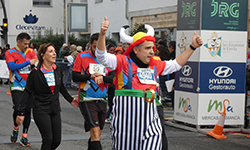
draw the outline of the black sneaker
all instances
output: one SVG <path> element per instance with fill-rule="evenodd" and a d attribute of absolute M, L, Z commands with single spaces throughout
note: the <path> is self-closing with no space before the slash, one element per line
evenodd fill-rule
<path fill-rule="evenodd" d="M 27 137 L 22 137 L 20 140 L 20 145 L 22 146 L 29 147 L 30 145 L 29 141 L 28 141 Z"/>
<path fill-rule="evenodd" d="M 10 140 L 11 140 L 12 143 L 16 143 L 19 131 L 19 129 L 17 130 L 13 129 Z"/>

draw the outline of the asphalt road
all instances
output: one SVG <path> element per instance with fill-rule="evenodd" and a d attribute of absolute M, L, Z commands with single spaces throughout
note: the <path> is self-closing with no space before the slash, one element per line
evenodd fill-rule
<path fill-rule="evenodd" d="M 179 128 L 171 121 L 173 116 L 173 112 L 170 106 L 167 102 L 164 108 L 165 119 L 166 117 L 170 120 L 165 124 L 172 124 L 171 126 L 165 125 L 164 126 L 168 140 L 169 150 L 225 150 L 223 149 L 232 150 L 250 150 L 250 140 L 247 136 L 247 134 L 238 133 L 230 134 L 226 134 L 227 138 L 228 139 L 218 140 L 210 137 L 203 133 L 193 132 Z M 33 120 L 32 120 L 28 134 L 28 138 L 32 146 L 27 148 L 20 146 L 18 142 L 14 144 L 10 142 L 10 135 L 13 127 L 12 118 L 12 101 L 11 96 L 6 94 L 8 91 L 8 86 L 3 84 L 0 87 L 0 150 L 36 150 L 40 149 L 41 144 L 41 140 L 39 132 Z M 62 113 L 61 111 L 62 121 L 62 140 L 60 146 L 56 149 L 61 150 L 87 150 L 87 142 L 89 137 L 89 133 L 84 132 L 83 124 L 84 120 L 79 110 L 74 108 L 65 100 L 61 96 L 61 105 Z M 109 127 L 109 124 L 106 124 L 102 133 L 101 142 L 104 150 L 111 150 L 111 139 Z M 77 96 L 77 89 L 69 88 L 70 95 Z"/>

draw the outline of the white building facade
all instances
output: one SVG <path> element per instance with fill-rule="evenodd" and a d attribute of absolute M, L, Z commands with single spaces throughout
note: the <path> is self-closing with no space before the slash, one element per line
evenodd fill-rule
<path fill-rule="evenodd" d="M 53 30 L 53 34 L 64 34 L 64 0 L 24 0 L 26 1 L 20 0 L 4 0 L 8 22 L 8 42 L 12 48 L 13 47 L 14 47 L 16 43 L 16 37 L 19 33 L 23 32 L 27 32 L 32 38 L 40 32 L 41 32 L 42 36 L 46 30 Z M 4 15 L 2 9 L 0 9 L 0 13 L 3 19 Z M 4 42 L 2 38 L 1 41 L 1 46 L 4 46 Z"/>
<path fill-rule="evenodd" d="M 91 25 L 91 33 L 98 32 L 100 31 L 100 25 L 104 18 L 104 16 L 107 16 L 110 23 L 109 29 L 107 33 L 107 37 L 115 39 L 117 42 L 121 41 L 119 36 L 119 32 L 120 28 L 124 25 L 128 25 L 131 27 L 133 27 L 135 23 L 142 24 L 148 24 L 152 25 L 155 29 L 155 36 L 156 38 L 160 37 L 166 41 L 175 40 L 175 36 L 177 23 L 177 0 L 88 0 L 88 7 L 89 11 L 88 12 L 89 22 Z"/>
<path fill-rule="evenodd" d="M 39 34 L 44 35 L 47 30 L 52 30 L 54 34 L 65 34 L 64 15 L 65 2 L 70 3 L 88 3 L 88 32 L 73 32 L 77 38 L 88 37 L 92 34 L 100 31 L 100 23 L 104 20 L 104 16 L 107 16 L 110 23 L 109 29 L 107 33 L 107 38 L 113 38 L 116 42 L 120 42 L 119 31 L 123 25 L 127 25 L 132 26 L 136 23 L 141 24 L 149 24 L 153 26 L 156 32 L 155 36 L 164 38 L 168 40 L 175 40 L 175 31 L 177 24 L 177 0 L 113 0 L 24 0 L 3 0 L 5 4 L 6 12 L 8 20 L 8 42 L 12 48 L 16 43 L 16 36 L 22 32 L 26 32 L 30 34 L 32 38 L 33 38 Z M 1 6 L 0 11 L 0 17 L 4 18 L 3 10 Z M 4 41 L 2 38 L 0 46 L 4 46 Z"/>

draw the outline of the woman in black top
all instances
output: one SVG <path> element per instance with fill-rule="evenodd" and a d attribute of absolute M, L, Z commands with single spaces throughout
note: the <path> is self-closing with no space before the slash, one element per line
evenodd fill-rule
<path fill-rule="evenodd" d="M 63 81 L 63 76 L 61 68 L 55 65 L 56 59 L 56 52 L 54 46 L 50 43 L 41 45 L 38 51 L 39 62 L 38 66 L 33 69 L 28 77 L 26 85 L 21 102 L 20 103 L 18 114 L 16 121 L 19 126 L 23 122 L 24 118 L 25 108 L 27 107 L 27 103 L 29 103 L 28 98 L 34 92 L 33 109 L 33 116 L 36 124 L 41 134 L 42 138 L 42 143 L 41 150 L 52 150 L 56 149 L 59 145 L 61 141 L 61 122 L 59 96 L 59 91 L 63 96 L 73 107 L 77 108 L 78 104 L 77 100 L 71 96 L 69 94 L 64 86 Z"/>

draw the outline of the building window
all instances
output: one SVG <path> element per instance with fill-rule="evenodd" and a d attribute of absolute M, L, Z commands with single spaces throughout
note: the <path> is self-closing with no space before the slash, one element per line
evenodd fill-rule
<path fill-rule="evenodd" d="M 51 0 L 33 0 L 33 6 L 51 6 Z"/>
<path fill-rule="evenodd" d="M 81 0 L 81 2 L 87 2 L 87 0 Z"/>
<path fill-rule="evenodd" d="M 104 1 L 102 0 L 95 0 L 95 3 L 102 3 Z"/>

